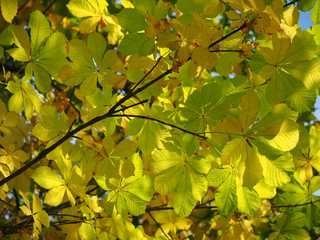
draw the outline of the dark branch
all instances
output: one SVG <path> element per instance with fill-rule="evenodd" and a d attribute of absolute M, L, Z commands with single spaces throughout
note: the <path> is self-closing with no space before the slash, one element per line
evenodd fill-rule
<path fill-rule="evenodd" d="M 161 226 L 152 215 L 149 211 L 148 213 L 152 219 L 161 230 L 164 235 L 165 235 L 167 239 L 170 239 L 167 234 L 166 234 Z M 171 237 L 170 235 L 171 239 L 174 239 Z"/>
<path fill-rule="evenodd" d="M 226 35 L 222 37 L 216 41 L 210 44 L 208 48 L 209 49 L 221 42 L 223 41 L 230 36 L 243 29 L 247 26 L 247 22 L 246 22 L 243 24 L 238 28 L 234 30 Z"/>
<path fill-rule="evenodd" d="M 129 93 L 121 99 L 112 107 L 111 107 L 107 113 L 101 116 L 96 117 L 85 123 L 79 126 L 65 135 L 59 140 L 54 144 L 44 150 L 35 158 L 24 166 L 5 178 L 0 181 L 0 186 L 1 186 L 22 173 L 34 165 L 60 145 L 77 133 L 82 130 L 100 121 L 112 116 L 115 112 L 117 108 L 123 104 L 124 102 L 133 97 L 158 81 L 171 73 L 173 69 L 169 69 L 148 83 L 141 87 L 136 90 Z M 234 34 L 248 25 L 245 22 L 243 25 L 211 44 L 210 44 L 209 48 L 221 42 L 230 36 Z M 150 71 L 146 74 L 146 75 L 150 74 Z M 202 135 L 201 138 L 205 138 Z M 146 78 L 144 76 L 142 79 Z M 158 64 L 158 60 L 157 62 L 156 64 Z"/>
<path fill-rule="evenodd" d="M 137 84 L 133 87 L 131 91 L 133 92 L 144 80 L 155 68 L 159 63 L 161 61 L 162 57 L 161 55 L 155 64 L 148 72 Z"/>
<path fill-rule="evenodd" d="M 320 202 L 320 198 L 319 200 L 312 201 L 304 203 L 299 204 L 283 205 L 274 205 L 270 207 L 272 208 L 276 208 L 287 207 L 291 208 L 289 207 L 296 207 L 303 206 L 316 203 L 319 202 Z"/>
<path fill-rule="evenodd" d="M 207 139 L 206 137 L 190 131 L 177 126 L 163 121 L 161 120 L 150 117 L 139 115 L 133 115 L 123 114 L 121 115 L 113 115 L 113 117 L 117 117 L 115 116 L 122 117 L 133 117 L 145 119 L 154 121 L 162 124 L 179 130 L 183 132 L 188 133 L 192 135 L 196 136 L 205 140 Z"/>
<path fill-rule="evenodd" d="M 289 6 L 292 5 L 293 5 L 299 1 L 300 0 L 295 0 L 293 1 L 288 3 L 283 6 L 284 8 Z"/>

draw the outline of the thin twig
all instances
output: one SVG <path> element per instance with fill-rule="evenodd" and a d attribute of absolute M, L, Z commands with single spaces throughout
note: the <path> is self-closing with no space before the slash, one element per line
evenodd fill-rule
<path fill-rule="evenodd" d="M 142 101 L 138 103 L 137 103 L 127 106 L 125 106 L 121 109 L 114 111 L 114 113 L 117 113 L 125 110 L 135 106 L 143 104 L 149 101 L 146 99 Z"/>
<path fill-rule="evenodd" d="M 271 206 L 271 208 L 275 208 L 288 207 L 296 207 L 303 206 L 316 203 L 319 202 L 320 202 L 320 198 L 319 200 L 312 201 L 304 203 L 299 204 L 283 205 L 275 205 Z"/>
<path fill-rule="evenodd" d="M 85 123 L 79 126 L 65 135 L 55 143 L 41 152 L 40 151 L 39 155 L 32 160 L 21 168 L 19 169 L 0 181 L 0 186 L 1 186 L 22 173 L 31 167 L 38 162 L 47 155 L 78 132 L 100 121 L 112 116 L 118 107 L 120 106 L 129 99 L 135 96 L 139 93 L 146 89 L 161 79 L 172 73 L 172 69 L 169 69 L 163 73 L 146 84 L 136 90 L 129 93 L 121 99 L 112 107 L 109 110 L 106 114 L 96 117 Z M 210 44 L 209 48 L 215 45 L 224 40 L 238 31 L 246 27 L 246 22 L 243 25 L 211 44 Z"/>
<path fill-rule="evenodd" d="M 208 48 L 209 49 L 216 45 L 217 44 L 223 41 L 230 36 L 243 29 L 247 26 L 247 22 L 246 22 L 243 24 L 238 28 L 234 30 L 226 35 L 222 37 L 216 41 L 210 44 Z"/>
<path fill-rule="evenodd" d="M 159 63 L 162 58 L 162 57 L 161 55 L 154 65 L 147 73 L 148 74 L 145 74 L 143 78 L 132 88 L 131 92 L 133 92 L 140 84 L 141 83 L 142 83 L 145 78 L 152 72 Z"/>
<path fill-rule="evenodd" d="M 113 115 L 113 117 L 133 117 L 145 119 L 154 121 L 162 124 L 179 130 L 201 138 L 206 140 L 207 139 L 206 137 L 190 131 L 177 126 L 163 121 L 161 120 L 150 117 L 139 115 L 135 115 L 123 114 L 119 115 L 121 114 L 117 115 Z"/>
<path fill-rule="evenodd" d="M 46 14 L 46 13 L 52 6 L 57 0 L 53 0 L 42 13 L 45 14 Z"/>
<path fill-rule="evenodd" d="M 284 8 L 289 6 L 292 5 L 293 5 L 299 1 L 300 0 L 295 0 L 293 1 L 288 3 L 283 6 Z"/>
<path fill-rule="evenodd" d="M 242 53 L 245 51 L 241 50 L 236 50 L 228 49 L 222 50 L 224 49 L 220 49 L 218 50 L 210 50 L 209 52 L 213 53 L 214 52 L 218 53 L 221 52 L 238 52 Z"/>
<path fill-rule="evenodd" d="M 149 211 L 148 213 L 152 219 L 161 230 L 164 235 L 165 235 L 167 239 L 168 239 L 172 238 L 170 239 L 174 239 L 170 236 L 170 238 L 168 237 L 168 236 L 164 231 L 162 227 L 156 220 Z"/>
<path fill-rule="evenodd" d="M 18 9 L 18 14 L 20 11 L 21 10 L 22 10 L 27 4 L 30 0 L 26 0 L 24 4 Z"/>

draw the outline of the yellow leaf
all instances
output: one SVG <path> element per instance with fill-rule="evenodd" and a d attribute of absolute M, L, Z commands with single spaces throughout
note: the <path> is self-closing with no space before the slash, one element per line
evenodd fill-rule
<path fill-rule="evenodd" d="M 13 19 L 16 15 L 18 10 L 18 0 L 1 0 L 1 10 L 3 17 L 7 22 L 11 23 Z"/>
<path fill-rule="evenodd" d="M 62 186 L 60 186 L 53 188 L 48 192 L 47 193 L 45 197 L 44 202 L 45 203 L 51 206 L 58 206 L 63 200 L 65 193 L 67 189 L 68 188 L 64 185 Z"/>
<path fill-rule="evenodd" d="M 291 6 L 283 12 L 283 17 L 286 24 L 290 26 L 294 26 L 296 23 L 297 25 L 297 23 L 299 19 L 299 15 L 300 15 L 297 8 L 295 6 Z"/>

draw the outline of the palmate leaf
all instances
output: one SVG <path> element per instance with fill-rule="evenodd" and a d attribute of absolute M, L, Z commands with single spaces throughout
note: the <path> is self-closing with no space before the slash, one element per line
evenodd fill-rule
<path fill-rule="evenodd" d="M 304 213 L 296 212 L 291 212 L 287 215 L 282 215 L 277 218 L 276 224 L 272 224 L 272 228 L 275 232 L 269 234 L 268 239 L 278 239 L 282 238 L 299 239 L 310 239 L 309 235 L 307 231 L 303 229 L 305 222 L 306 217 Z"/>
<path fill-rule="evenodd" d="M 207 181 L 203 174 L 206 174 L 210 169 L 210 161 L 202 156 L 197 156 L 187 159 L 183 154 L 179 153 L 179 149 L 176 149 L 174 153 L 167 150 L 154 150 L 152 158 L 152 166 L 159 172 L 156 177 L 154 183 L 155 191 L 159 192 L 162 195 L 167 195 L 173 192 L 173 207 L 176 214 L 181 215 L 189 214 L 194 207 L 197 201 L 200 201 L 207 191 Z"/>
<path fill-rule="evenodd" d="M 139 135 L 139 146 L 141 150 L 144 154 L 150 154 L 154 148 L 160 144 L 160 140 L 162 140 L 170 136 L 169 131 L 162 125 L 152 120 L 145 119 L 139 118 L 134 118 L 128 122 L 126 130 L 126 136 L 132 136 Z M 166 121 L 168 121 L 167 117 L 168 115 L 164 110 L 162 106 L 154 104 L 150 109 L 148 105 L 144 105 L 144 109 L 140 109 L 132 110 L 136 115 L 148 117 L 157 119 L 162 120 L 166 118 Z"/>
<path fill-rule="evenodd" d="M 8 53 L 15 59 L 22 62 L 28 62 L 25 71 L 25 77 L 27 81 L 34 76 L 37 88 L 41 91 L 45 92 L 49 90 L 52 77 L 56 78 L 60 69 L 66 62 L 66 37 L 61 33 L 57 32 L 50 35 L 52 31 L 51 30 L 48 21 L 42 13 L 38 11 L 34 11 L 30 16 L 29 23 L 31 30 L 31 44 L 28 35 L 25 29 L 20 26 L 12 26 L 13 39 L 18 48 L 9 49 Z M 48 38 L 48 39 L 44 45 L 44 41 Z"/>
<path fill-rule="evenodd" d="M 210 83 L 202 87 L 201 93 L 197 90 L 193 91 L 190 95 L 186 97 L 185 107 L 177 109 L 178 117 L 178 122 L 183 125 L 187 129 L 193 132 L 198 132 L 200 128 L 203 132 L 208 124 L 213 124 L 217 121 L 222 119 L 223 114 L 226 110 L 225 108 L 218 104 L 218 102 L 222 95 L 220 86 L 216 83 Z"/>
<path fill-rule="evenodd" d="M 63 200 L 66 195 L 73 207 L 75 204 L 75 199 L 73 193 L 84 198 L 86 197 L 83 187 L 81 186 L 86 181 L 81 177 L 81 172 L 78 166 L 72 165 L 71 161 L 68 156 L 68 153 L 65 157 L 62 153 L 60 146 L 50 156 L 57 164 L 61 172 L 62 178 L 55 172 L 51 168 L 44 166 L 40 167 L 36 169 L 32 175 L 32 177 L 37 184 L 42 187 L 49 190 L 46 194 L 44 201 L 47 204 L 53 206 L 58 206 Z"/>
<path fill-rule="evenodd" d="M 115 16 L 110 15 L 107 8 L 108 4 L 106 1 L 102 0 L 71 0 L 67 5 L 68 8 L 71 13 L 72 14 L 77 17 L 81 18 L 85 18 L 80 24 L 79 28 L 82 33 L 89 33 L 95 30 L 96 27 L 98 23 L 102 20 L 104 24 L 109 24 L 116 25 L 117 23 Z"/>
<path fill-rule="evenodd" d="M 146 175 L 132 182 L 127 182 L 125 178 L 119 182 L 118 190 L 115 190 L 110 193 L 108 197 L 108 201 L 115 202 L 116 207 L 119 213 L 123 216 L 128 210 L 132 215 L 137 216 L 145 213 L 146 206 L 145 201 L 149 201 L 153 195 L 153 187 L 152 182 L 150 177 Z"/>
<path fill-rule="evenodd" d="M 48 141 L 54 138 L 58 137 L 63 133 L 68 130 L 69 126 L 69 122 L 67 117 L 65 113 L 63 111 L 60 115 L 60 119 L 55 109 L 53 107 L 49 106 L 43 106 L 40 111 L 40 114 L 42 118 L 42 122 L 36 124 L 32 131 L 32 134 L 38 138 L 43 141 Z"/>
<path fill-rule="evenodd" d="M 112 81 L 110 77 L 114 75 L 114 72 L 109 68 L 114 65 L 118 58 L 116 52 L 113 50 L 106 51 L 107 46 L 106 41 L 102 35 L 98 33 L 93 33 L 88 36 L 87 45 L 83 40 L 74 39 L 70 42 L 68 55 L 72 62 L 71 64 L 66 64 L 60 71 L 59 76 L 61 76 L 63 82 L 67 84 L 72 86 L 80 84 L 80 90 L 83 95 L 90 95 L 94 94 L 97 88 L 97 82 L 103 85 L 106 84 L 113 86 L 117 83 Z"/>
<path fill-rule="evenodd" d="M 265 60 L 258 58 L 252 62 L 261 69 L 257 72 L 266 78 L 271 78 L 266 90 L 266 97 L 271 104 L 276 104 L 285 100 L 295 109 L 302 112 L 309 110 L 315 100 L 315 93 L 314 89 L 318 86 L 319 82 L 318 73 L 319 72 L 316 55 L 316 44 L 311 33 L 305 31 L 297 33 L 291 43 L 290 39 L 284 34 L 273 35 L 273 49 L 266 47 L 261 47 L 261 52 Z M 256 63 L 260 61 L 267 63 L 259 66 Z"/>
<path fill-rule="evenodd" d="M 25 78 L 20 82 L 18 78 L 15 75 L 14 80 L 15 81 L 10 81 L 7 86 L 6 89 L 8 89 L 13 95 L 10 99 L 8 104 L 10 112 L 11 111 L 15 111 L 15 112 L 19 113 L 22 111 L 23 106 L 26 117 L 27 120 L 30 120 L 33 114 L 34 110 L 37 112 L 40 112 L 40 106 L 41 104 L 39 98 L 37 94 L 30 83 L 26 82 Z"/>
<path fill-rule="evenodd" d="M 298 125 L 292 120 L 285 118 L 290 118 L 294 119 L 296 115 L 284 105 L 277 105 L 263 118 L 253 125 L 252 124 L 258 117 L 258 113 L 259 107 L 257 98 L 251 93 L 249 92 L 243 96 L 238 107 L 240 118 L 230 117 L 226 118 L 225 125 L 226 129 L 228 129 L 230 133 L 240 137 L 232 139 L 223 149 L 221 156 L 221 162 L 223 165 L 230 164 L 238 164 L 239 178 L 242 185 L 251 189 L 259 182 L 263 175 L 263 169 L 265 174 L 267 174 L 266 170 L 262 168 L 260 161 L 257 155 L 257 150 L 259 150 L 260 154 L 272 154 L 272 152 L 261 149 L 262 145 L 269 150 L 275 149 L 279 154 L 276 158 L 281 156 L 283 152 L 292 150 L 297 144 L 299 137 Z M 256 150 L 255 145 L 257 145 L 257 149 Z M 249 104 L 249 102 L 254 104 Z"/>
<path fill-rule="evenodd" d="M 304 183 L 308 182 L 313 176 L 313 168 L 319 171 L 320 169 L 320 146 L 319 131 L 317 127 L 311 126 L 309 132 L 308 132 L 306 128 L 301 126 L 299 130 L 301 132 L 298 144 L 297 144 L 296 148 L 291 151 L 296 168 L 301 170 L 299 174 L 301 182 Z"/>
<path fill-rule="evenodd" d="M 42 226 L 43 224 L 46 228 L 50 227 L 50 222 L 48 214 L 42 209 L 41 202 L 39 196 L 35 194 L 33 194 L 33 199 L 32 210 L 30 204 L 30 203 L 26 195 L 20 190 L 19 189 L 19 193 L 23 198 L 26 205 L 27 206 L 21 206 L 20 208 L 23 212 L 24 214 L 28 215 L 32 215 L 34 221 L 33 226 L 33 237 L 37 239 L 38 238 L 38 234 L 42 231 Z"/>

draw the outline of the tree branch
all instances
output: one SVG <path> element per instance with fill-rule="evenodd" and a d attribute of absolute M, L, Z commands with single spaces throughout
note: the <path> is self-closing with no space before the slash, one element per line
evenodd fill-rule
<path fill-rule="evenodd" d="M 291 208 L 289 207 L 296 207 L 303 206 L 316 203 L 319 202 L 320 202 L 320 198 L 319 200 L 312 201 L 304 203 L 299 204 L 283 205 L 274 205 L 270 207 L 272 208 L 276 208 L 287 207 Z"/>
<path fill-rule="evenodd" d="M 21 168 L 14 172 L 10 175 L 0 181 L 0 186 L 1 186 L 22 173 L 34 165 L 60 145 L 77 133 L 82 130 L 100 121 L 112 116 L 118 107 L 122 105 L 126 101 L 132 97 L 133 97 L 155 83 L 161 79 L 168 75 L 172 72 L 172 68 L 166 71 L 148 83 L 144 85 L 136 90 L 131 92 L 126 95 L 121 99 L 112 107 L 109 110 L 106 114 L 96 117 L 85 123 L 79 126 L 66 134 L 59 140 L 56 143 L 45 149 L 36 157 L 31 161 Z M 230 36 L 234 34 L 248 25 L 245 22 L 243 25 L 226 35 L 222 37 L 210 45 L 209 48 L 210 48 L 221 42 Z M 149 72 L 146 74 L 150 74 L 150 70 Z"/>
<path fill-rule="evenodd" d="M 283 6 L 284 8 L 289 6 L 292 5 L 293 5 L 299 1 L 300 0 L 295 0 L 293 1 L 288 3 Z"/>
<path fill-rule="evenodd" d="M 172 124 L 165 122 L 161 120 L 150 117 L 139 115 L 134 115 L 122 114 L 120 115 L 113 115 L 113 117 L 134 117 L 144 119 L 151 120 L 162 124 L 179 130 L 183 132 L 188 133 L 192 135 L 196 136 L 205 140 L 208 138 L 204 136 L 198 134 L 182 128 Z"/>
<path fill-rule="evenodd" d="M 243 29 L 247 26 L 247 22 L 244 23 L 238 28 L 234 30 L 226 35 L 222 37 L 216 41 L 210 44 L 208 48 L 209 49 L 221 42 L 223 41 L 230 36 Z"/>
<path fill-rule="evenodd" d="M 161 230 L 164 235 L 165 235 L 167 239 L 170 239 L 167 234 L 166 234 L 161 226 L 152 215 L 149 211 L 148 213 L 149 215 L 156 224 Z M 171 239 L 174 239 L 171 237 L 170 235 Z"/>

